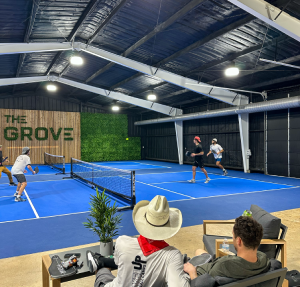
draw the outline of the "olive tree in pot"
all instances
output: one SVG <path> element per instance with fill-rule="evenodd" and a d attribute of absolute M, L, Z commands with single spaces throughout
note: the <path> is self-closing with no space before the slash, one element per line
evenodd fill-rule
<path fill-rule="evenodd" d="M 90 229 L 99 236 L 100 246 L 100 254 L 104 256 L 108 256 L 113 254 L 113 237 L 117 236 L 118 234 L 119 225 L 121 221 L 121 215 L 115 215 L 118 211 L 115 201 L 113 205 L 111 205 L 111 199 L 106 195 L 104 191 L 101 194 L 96 187 L 96 195 L 91 195 L 90 210 L 90 215 L 88 215 L 94 219 L 87 218 L 87 222 L 83 223 L 85 227 Z"/>

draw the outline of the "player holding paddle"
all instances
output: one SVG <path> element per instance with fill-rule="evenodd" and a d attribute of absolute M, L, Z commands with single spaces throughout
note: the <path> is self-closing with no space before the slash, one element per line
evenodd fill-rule
<path fill-rule="evenodd" d="M 217 140 L 215 137 L 212 141 L 212 145 L 210 146 L 210 150 L 208 154 L 206 155 L 209 156 L 212 152 L 214 156 L 216 164 L 219 168 L 223 170 L 223 174 L 225 177 L 228 173 L 226 169 L 221 165 L 222 155 L 222 154 L 224 151 L 224 150 L 218 143 L 217 145 Z"/>
<path fill-rule="evenodd" d="M 13 195 L 16 197 L 15 200 L 17 202 L 22 202 L 27 200 L 22 198 L 21 197 L 22 193 L 27 185 L 26 177 L 25 177 L 24 173 L 27 173 L 26 167 L 33 173 L 31 174 L 36 174 L 36 171 L 33 170 L 30 164 L 31 164 L 30 157 L 29 158 L 30 153 L 30 149 L 28 147 L 24 147 L 22 150 L 22 155 L 18 156 L 11 170 L 13 176 L 17 179 L 18 183 L 16 193 Z"/>
<path fill-rule="evenodd" d="M 204 152 L 201 144 L 199 143 L 201 142 L 200 137 L 196 136 L 194 139 L 194 144 L 196 145 L 194 153 L 191 153 L 190 157 L 194 157 L 194 161 L 192 169 L 193 173 L 193 179 L 188 181 L 195 184 L 196 168 L 199 167 L 205 175 L 206 176 L 206 180 L 205 183 L 207 183 L 211 180 L 210 179 L 208 176 L 207 172 L 204 167 L 203 158 Z"/>

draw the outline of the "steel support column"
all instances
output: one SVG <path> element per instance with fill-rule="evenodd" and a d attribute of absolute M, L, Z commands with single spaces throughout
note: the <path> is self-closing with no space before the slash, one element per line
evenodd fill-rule
<path fill-rule="evenodd" d="M 177 143 L 178 155 L 179 164 L 182 165 L 183 163 L 183 129 L 183 121 L 178 121 L 173 124 L 175 124 L 176 138 Z"/>
<path fill-rule="evenodd" d="M 250 172 L 249 167 L 249 159 L 250 155 L 249 144 L 249 114 L 238 114 L 239 127 L 240 133 L 241 147 L 242 151 L 243 163 L 243 168 L 245 173 L 249 173 Z"/>

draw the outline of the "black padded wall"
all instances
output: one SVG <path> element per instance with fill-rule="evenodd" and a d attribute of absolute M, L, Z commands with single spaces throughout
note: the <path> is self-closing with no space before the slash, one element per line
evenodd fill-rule
<path fill-rule="evenodd" d="M 288 176 L 288 114 L 287 110 L 281 110 L 277 111 L 267 112 L 267 168 L 268 174 L 284 176 Z"/>
<path fill-rule="evenodd" d="M 300 108 L 296 108 L 298 109 L 290 109 L 290 176 L 300 178 Z"/>

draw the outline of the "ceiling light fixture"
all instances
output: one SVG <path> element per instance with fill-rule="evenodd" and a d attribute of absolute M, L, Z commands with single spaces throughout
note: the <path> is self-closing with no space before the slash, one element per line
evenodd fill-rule
<path fill-rule="evenodd" d="M 70 62 L 72 65 L 76 65 L 78 66 L 83 64 L 83 60 L 82 57 L 78 56 L 73 56 L 70 58 Z"/>
<path fill-rule="evenodd" d="M 112 105 L 112 110 L 115 111 L 119 111 L 120 110 L 119 106 L 115 105 L 113 107 Z"/>
<path fill-rule="evenodd" d="M 229 77 L 231 77 L 239 75 L 239 68 L 237 67 L 236 66 L 234 62 L 232 62 L 227 68 L 225 71 L 225 75 Z"/>
<path fill-rule="evenodd" d="M 147 99 L 152 101 L 156 100 L 157 97 L 156 96 L 152 91 L 147 97 Z"/>
<path fill-rule="evenodd" d="M 47 90 L 50 91 L 56 91 L 57 89 L 57 87 L 56 86 L 52 84 L 48 84 L 47 86 Z"/>

